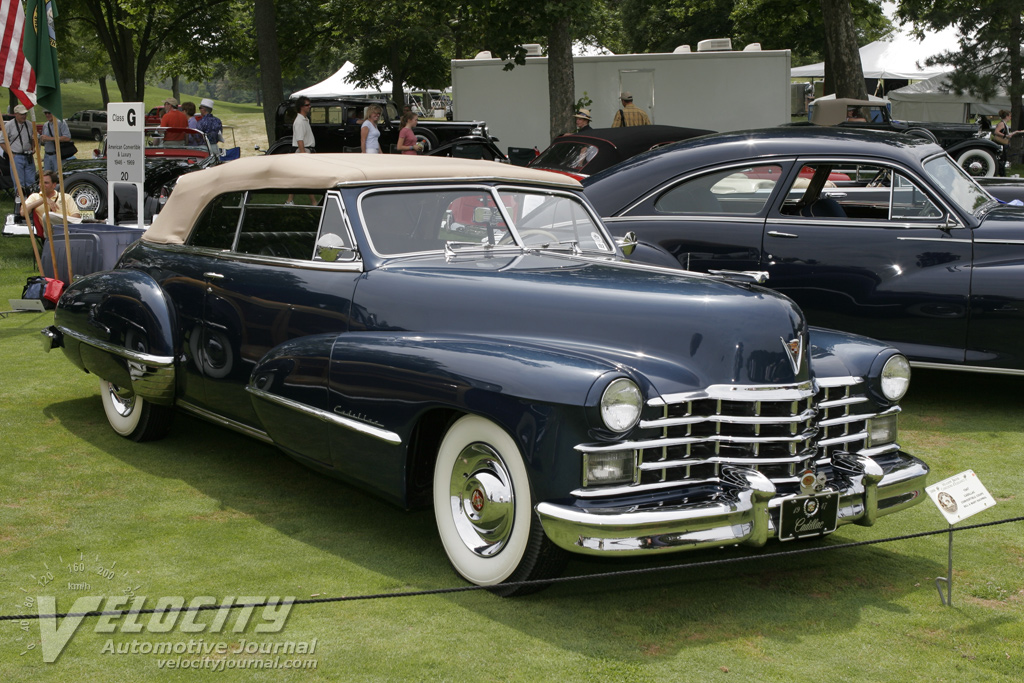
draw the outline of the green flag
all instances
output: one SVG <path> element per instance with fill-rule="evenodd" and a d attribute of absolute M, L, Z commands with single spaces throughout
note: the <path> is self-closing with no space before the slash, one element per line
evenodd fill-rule
<path fill-rule="evenodd" d="M 26 59 L 32 66 L 36 79 L 36 97 L 38 104 L 51 112 L 58 120 L 63 119 L 54 19 L 57 15 L 56 1 L 52 0 L 25 0 L 26 16 L 23 45 Z"/>

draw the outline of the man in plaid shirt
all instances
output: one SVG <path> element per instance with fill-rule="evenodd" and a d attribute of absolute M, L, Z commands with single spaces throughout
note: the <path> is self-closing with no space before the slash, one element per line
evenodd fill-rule
<path fill-rule="evenodd" d="M 612 123 L 612 127 L 621 127 L 645 125 L 650 125 L 651 123 L 647 113 L 633 104 L 633 95 L 629 92 L 624 90 L 621 94 L 622 109 L 618 110 Z"/>

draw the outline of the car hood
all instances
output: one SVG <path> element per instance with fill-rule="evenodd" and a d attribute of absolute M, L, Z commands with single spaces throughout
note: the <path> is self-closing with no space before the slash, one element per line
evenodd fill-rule
<path fill-rule="evenodd" d="M 442 335 L 459 334 L 556 347 L 566 352 L 615 362 L 643 373 L 662 394 L 700 389 L 712 384 L 779 384 L 808 379 L 807 326 L 802 314 L 788 298 L 764 288 L 730 284 L 712 277 L 647 267 L 610 260 L 518 252 L 512 255 L 437 257 L 416 257 L 392 261 L 364 276 L 356 290 L 354 310 L 388 312 L 387 316 L 354 321 L 354 328 Z M 798 371 L 794 371 L 786 343 L 796 340 L 804 356 Z"/>

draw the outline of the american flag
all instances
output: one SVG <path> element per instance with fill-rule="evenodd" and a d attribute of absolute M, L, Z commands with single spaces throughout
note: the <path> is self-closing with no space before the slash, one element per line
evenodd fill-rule
<path fill-rule="evenodd" d="M 21 0 L 0 0 L 0 28 L 4 32 L 0 43 L 0 64 L 3 68 L 1 86 L 9 88 L 27 108 L 31 108 L 35 103 L 35 94 L 36 90 L 35 75 L 30 64 L 26 61 L 23 49 L 23 41 L 25 14 Z"/>

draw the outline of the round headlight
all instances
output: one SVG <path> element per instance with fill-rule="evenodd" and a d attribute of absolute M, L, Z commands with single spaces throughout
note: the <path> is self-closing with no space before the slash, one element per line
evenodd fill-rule
<path fill-rule="evenodd" d="M 643 401 L 640 390 L 634 382 L 625 378 L 620 378 L 611 382 L 602 395 L 600 406 L 602 419 L 606 427 L 615 432 L 621 432 L 632 428 L 639 420 Z"/>
<path fill-rule="evenodd" d="M 905 395 L 909 387 L 911 369 L 908 360 L 902 355 L 897 354 L 891 357 L 884 365 L 881 375 L 881 386 L 884 397 L 891 401 L 898 401 Z"/>

